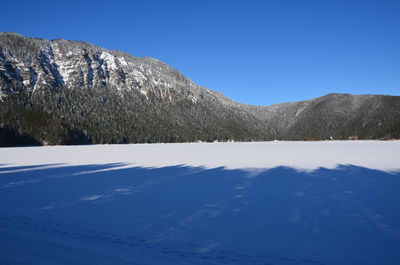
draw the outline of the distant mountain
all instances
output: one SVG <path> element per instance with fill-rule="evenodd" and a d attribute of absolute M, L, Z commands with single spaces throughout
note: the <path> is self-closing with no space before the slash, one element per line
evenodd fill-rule
<path fill-rule="evenodd" d="M 197 85 L 175 69 L 155 59 L 134 57 L 123 52 L 104 49 L 84 42 L 61 40 L 48 40 L 26 37 L 13 33 L 0 33 L 0 146 L 39 144 L 129 143 L 156 142 L 172 142 L 228 140 L 242 141 L 283 139 L 292 140 L 310 140 L 358 138 L 363 139 L 400 138 L 400 96 L 331 94 L 306 101 L 273 105 L 268 107 L 254 106 L 237 103 L 217 92 Z"/>

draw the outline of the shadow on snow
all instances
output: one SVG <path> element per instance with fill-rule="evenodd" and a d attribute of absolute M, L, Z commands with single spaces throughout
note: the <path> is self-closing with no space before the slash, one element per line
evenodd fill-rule
<path fill-rule="evenodd" d="M 400 173 L 389 173 L 353 166 L 341 166 L 333 170 L 321 168 L 310 173 L 284 167 L 280 167 L 256 172 L 220 168 L 208 169 L 180 166 L 157 168 L 146 168 L 136 167 L 120 169 L 125 164 L 107 164 L 103 165 L 68 166 L 62 165 L 39 165 L 23 167 L 0 167 L 0 264 L 283 264 L 398 264 L 400 260 L 400 196 L 398 192 L 400 185 Z"/>

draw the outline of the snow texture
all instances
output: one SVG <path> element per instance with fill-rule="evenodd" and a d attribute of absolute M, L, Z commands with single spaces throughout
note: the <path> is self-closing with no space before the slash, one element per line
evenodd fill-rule
<path fill-rule="evenodd" d="M 333 142 L 294 142 L 122 145 L 76 146 L 0 148 L 0 264 L 120 264 L 165 265 L 180 264 L 221 265 L 225 264 L 250 265 L 284 265 L 375 264 L 396 265 L 400 263 L 400 197 L 398 192 L 400 185 L 400 141 L 359 141 Z"/>
<path fill-rule="evenodd" d="M 301 170 L 311 171 L 321 167 L 333 169 L 340 165 L 352 165 L 385 171 L 395 171 L 400 169 L 400 141 L 334 141 L 312 142 L 294 142 L 276 141 L 274 142 L 230 143 L 194 143 L 172 144 L 147 144 L 113 145 L 67 146 L 12 148 L 0 149 L 0 156 L 3 164 L 23 166 L 45 164 L 83 165 L 90 164 L 122 163 L 127 167 L 161 167 L 181 165 L 208 168 L 223 167 L 229 169 L 265 169 L 283 166 Z"/>

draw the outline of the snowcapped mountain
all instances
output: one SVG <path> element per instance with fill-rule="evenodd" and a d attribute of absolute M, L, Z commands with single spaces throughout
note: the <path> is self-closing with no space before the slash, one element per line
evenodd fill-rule
<path fill-rule="evenodd" d="M 110 51 L 84 42 L 70 41 L 58 39 L 50 41 L 42 39 L 29 38 L 13 33 L 1 33 L 0 38 L 1 43 L 0 60 L 1 87 L 2 97 L 8 94 L 24 90 L 31 92 L 38 90 L 55 90 L 63 88 L 90 87 L 90 88 L 103 86 L 112 87 L 119 91 L 123 90 L 137 92 L 146 96 L 150 91 L 159 97 L 171 100 L 181 97 L 188 98 L 195 102 L 203 93 L 213 94 L 210 90 L 198 86 L 173 68 L 155 59 L 149 58 L 138 58 L 119 51 Z"/>
<path fill-rule="evenodd" d="M 348 95 L 332 94 L 307 101 L 279 104 L 267 107 L 251 106 L 234 102 L 217 92 L 197 85 L 175 69 L 155 59 L 134 57 L 123 52 L 104 49 L 85 42 L 61 40 L 49 40 L 25 37 L 14 33 L 0 33 L 0 145 L 35 144 L 119 143 L 136 142 L 171 142 L 229 140 L 243 141 L 283 139 L 299 140 L 304 139 L 346 139 L 350 137 L 363 139 L 390 138 L 400 138 L 400 97 L 364 95 Z"/>

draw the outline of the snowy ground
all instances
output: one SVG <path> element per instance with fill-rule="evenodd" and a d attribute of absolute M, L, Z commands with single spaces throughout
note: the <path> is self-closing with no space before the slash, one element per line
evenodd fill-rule
<path fill-rule="evenodd" d="M 333 142 L 293 142 L 119 145 L 0 148 L 0 264 L 241 264 L 301 264 L 400 264 L 400 141 L 357 141 Z"/>
<path fill-rule="evenodd" d="M 19 148 L 6 148 L 0 149 L 1 164 L 21 166 L 57 164 L 72 165 L 79 165 L 121 163 L 128 167 L 161 167 L 183 165 L 193 167 L 203 167 L 208 168 L 223 167 L 227 169 L 258 169 L 273 168 L 279 166 L 284 166 L 302 170 L 314 170 L 322 167 L 333 169 L 340 165 L 353 165 L 386 171 L 396 170 L 400 168 L 399 161 L 400 141 L 328 141 L 324 142 L 264 142 L 242 143 L 200 143 L 178 144 L 153 144 L 119 145 L 64 146 Z"/>

